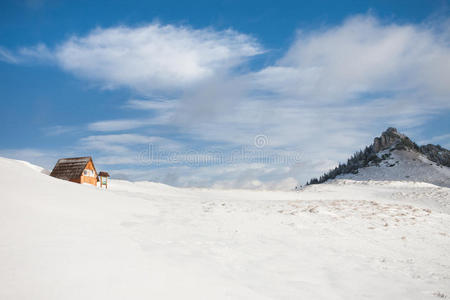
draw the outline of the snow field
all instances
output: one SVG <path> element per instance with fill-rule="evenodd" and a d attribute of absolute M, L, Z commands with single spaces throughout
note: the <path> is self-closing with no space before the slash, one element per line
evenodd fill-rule
<path fill-rule="evenodd" d="M 450 189 L 420 182 L 338 180 L 325 184 L 306 187 L 299 192 L 181 189 L 155 183 L 112 180 L 109 191 L 71 183 L 47 176 L 38 169 L 17 161 L 0 158 L 0 299 L 391 299 L 436 299 L 450 296 Z"/>

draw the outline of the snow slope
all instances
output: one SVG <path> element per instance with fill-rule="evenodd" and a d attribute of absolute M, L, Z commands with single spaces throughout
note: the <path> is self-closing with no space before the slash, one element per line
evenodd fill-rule
<path fill-rule="evenodd" d="M 359 174 L 346 174 L 337 176 L 336 179 L 369 180 L 395 180 L 419 182 L 426 182 L 441 186 L 450 187 L 450 168 L 443 166 L 441 166 L 429 160 L 423 155 L 415 151 L 397 150 L 391 152 L 388 150 L 378 153 L 379 158 L 384 154 L 392 153 L 388 159 L 382 161 L 379 166 L 371 166 L 359 169 Z"/>
<path fill-rule="evenodd" d="M 17 161 L 0 158 L 0 299 L 299 299 L 437 299 L 450 296 L 450 189 L 425 183 L 411 182 L 339 180 L 326 184 L 309 186 L 299 192 L 241 191 L 235 190 L 182 189 L 154 183 L 112 180 L 109 190 L 71 183 L 47 176 L 35 168 Z"/>

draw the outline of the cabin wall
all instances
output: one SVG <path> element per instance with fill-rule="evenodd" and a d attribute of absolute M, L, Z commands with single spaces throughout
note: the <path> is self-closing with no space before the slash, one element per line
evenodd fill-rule
<path fill-rule="evenodd" d="M 94 171 L 94 177 L 87 176 L 81 175 L 80 179 L 80 183 L 86 183 L 91 184 L 96 186 L 97 184 L 97 175 L 98 175 L 93 165 L 92 161 L 89 161 L 85 168 L 86 171 L 86 169 Z"/>
<path fill-rule="evenodd" d="M 94 185 L 97 185 L 97 179 L 93 177 L 85 176 L 81 176 L 78 178 L 74 178 L 69 180 L 72 182 L 82 184 L 82 183 L 86 183 Z"/>
<path fill-rule="evenodd" d="M 93 185 L 97 185 L 97 179 L 96 177 L 82 176 L 80 178 L 80 183 L 88 183 Z"/>
<path fill-rule="evenodd" d="M 93 170 L 96 174 L 95 174 L 97 177 L 97 174 L 94 167 L 92 161 L 89 161 L 85 168 L 86 169 Z"/>

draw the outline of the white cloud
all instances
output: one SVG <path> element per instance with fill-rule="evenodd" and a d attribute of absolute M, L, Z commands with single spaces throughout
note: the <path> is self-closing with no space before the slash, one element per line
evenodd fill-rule
<path fill-rule="evenodd" d="M 141 145 L 151 145 L 165 149 L 177 149 L 179 146 L 177 142 L 168 139 L 155 136 L 147 136 L 136 134 L 112 134 L 108 135 L 94 135 L 82 138 L 80 141 L 83 148 L 87 149 L 104 151 L 106 153 L 110 152 L 124 153 L 129 154 L 127 153 L 133 152 L 134 157 L 138 155 L 137 149 L 130 149 L 130 146 Z"/>
<path fill-rule="evenodd" d="M 87 129 L 91 131 L 106 132 L 121 131 L 125 131 L 149 126 L 154 125 L 168 124 L 170 122 L 174 112 L 166 111 L 165 112 L 153 117 L 144 118 L 138 119 L 127 119 L 107 120 L 94 122 L 87 125 Z"/>
<path fill-rule="evenodd" d="M 339 102 L 355 100 L 379 93 L 406 93 L 417 94 L 421 97 L 431 96 L 434 98 L 426 100 L 444 104 L 441 97 L 450 93 L 450 52 L 447 40 L 442 40 L 443 33 L 438 33 L 423 25 L 407 25 L 385 24 L 373 17 L 367 16 L 360 16 L 349 19 L 341 25 L 324 30 L 298 34 L 297 39 L 286 54 L 273 66 L 268 67 L 253 75 L 260 88 L 290 96 L 300 97 L 300 101 L 321 102 Z"/>
<path fill-rule="evenodd" d="M 369 135 L 366 130 L 372 128 L 374 134 L 389 123 L 402 127 L 418 126 L 438 112 L 450 108 L 450 46 L 442 37 L 445 33 L 439 33 L 423 25 L 407 25 L 385 24 L 370 16 L 358 16 L 350 19 L 338 26 L 308 33 L 300 33 L 292 46 L 278 62 L 259 71 L 228 80 L 228 82 L 243 82 L 244 90 L 239 96 L 225 91 L 212 102 L 206 97 L 197 97 L 203 105 L 212 105 L 228 113 L 216 115 L 191 128 L 205 139 L 251 141 L 251 136 L 261 132 L 272 132 L 273 139 L 280 145 L 299 145 L 305 136 L 317 136 L 315 128 L 324 136 L 337 132 L 348 134 L 352 132 Z M 192 120 L 199 119 L 196 109 L 202 106 L 196 105 L 179 113 L 185 117 L 191 111 L 195 112 Z M 232 99 L 239 98 L 237 105 Z M 293 142 L 295 132 L 297 143 Z M 227 80 L 222 86 L 228 86 Z"/>
<path fill-rule="evenodd" d="M 141 110 L 166 110 L 175 109 L 177 106 L 178 102 L 175 100 L 145 100 L 129 99 L 125 105 L 125 109 L 126 108 Z"/>
<path fill-rule="evenodd" d="M 154 90 L 165 91 L 187 86 L 208 78 L 218 73 L 227 72 L 246 58 L 259 54 L 263 51 L 253 38 L 232 30 L 218 31 L 211 29 L 193 29 L 188 27 L 154 24 L 133 28 L 123 26 L 105 29 L 100 28 L 93 31 L 86 36 L 74 36 L 57 47 L 53 53 L 59 65 L 66 70 L 84 78 L 96 80 L 108 87 L 125 86 L 148 92 Z"/>
<path fill-rule="evenodd" d="M 121 131 L 133 129 L 145 126 L 149 124 L 149 120 L 120 119 L 122 120 L 111 120 L 99 121 L 88 124 L 88 129 L 92 131 L 98 131 L 102 132 L 113 131 Z"/>

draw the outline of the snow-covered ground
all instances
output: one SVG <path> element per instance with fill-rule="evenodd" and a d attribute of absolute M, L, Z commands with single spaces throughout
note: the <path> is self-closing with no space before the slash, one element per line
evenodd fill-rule
<path fill-rule="evenodd" d="M 72 183 L 46 176 L 40 169 L 18 161 L 0 158 L 0 299 L 245 299 L 436 299 L 450 297 L 450 189 L 420 182 L 338 180 L 326 184 L 310 186 L 298 192 L 252 191 L 197 189 L 184 189 L 146 182 L 134 183 L 112 179 L 109 191 Z"/>

